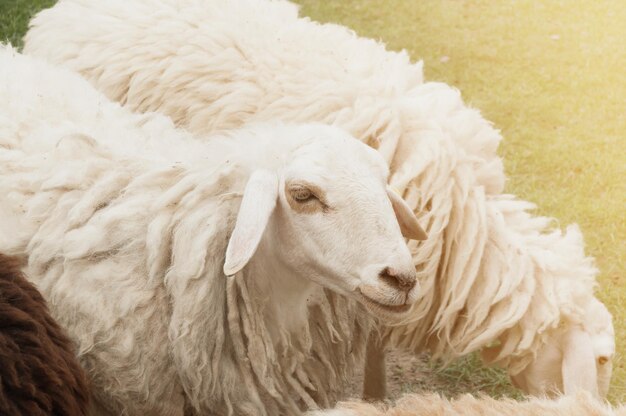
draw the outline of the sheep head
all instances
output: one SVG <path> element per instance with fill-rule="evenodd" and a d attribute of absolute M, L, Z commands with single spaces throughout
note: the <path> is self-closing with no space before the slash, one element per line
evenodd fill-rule
<path fill-rule="evenodd" d="M 615 337 L 612 316 L 604 304 L 597 299 L 593 298 L 587 309 L 587 320 L 585 323 L 585 330 L 589 333 L 592 346 L 594 360 L 596 365 L 598 390 L 600 397 L 604 398 L 608 393 L 610 381 L 612 374 L 612 362 L 615 351 Z"/>
<path fill-rule="evenodd" d="M 534 361 L 518 374 L 512 377 L 513 384 L 530 394 L 538 396 L 548 395 L 552 397 L 562 394 L 571 395 L 580 390 L 585 390 L 600 398 L 605 398 L 608 392 L 612 371 L 612 359 L 615 351 L 614 336 L 614 331 L 611 314 L 601 302 L 593 297 L 585 309 L 585 321 L 580 325 L 572 325 L 563 329 L 559 328 L 547 340 L 545 344 L 538 352 Z"/>
<path fill-rule="evenodd" d="M 337 128 L 318 125 L 310 125 L 298 131 L 306 137 L 299 139 L 294 138 L 288 155 L 272 169 L 258 169 L 252 173 L 246 186 L 235 226 L 228 245 L 224 269 L 225 275 L 233 275 L 246 266 L 262 243 L 268 247 L 274 264 L 293 279 L 305 279 L 358 300 L 376 315 L 384 319 L 401 317 L 408 311 L 415 300 L 419 289 L 412 257 L 403 237 L 421 239 L 427 238 L 412 211 L 404 201 L 386 186 L 388 169 L 380 154 Z"/>

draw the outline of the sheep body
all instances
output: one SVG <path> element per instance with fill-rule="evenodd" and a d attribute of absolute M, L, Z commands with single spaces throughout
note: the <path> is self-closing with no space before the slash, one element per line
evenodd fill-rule
<path fill-rule="evenodd" d="M 340 403 L 336 409 L 306 413 L 310 416 L 474 416 L 615 416 L 626 415 L 626 408 L 620 407 L 614 409 L 604 403 L 598 401 L 588 394 L 581 393 L 571 396 L 565 396 L 557 400 L 552 400 L 541 398 L 532 398 L 522 401 L 516 401 L 509 399 L 496 399 L 488 397 L 476 397 L 469 395 L 465 395 L 453 400 L 449 400 L 435 394 L 420 395 L 416 394 L 410 394 L 403 397 L 393 406 L 377 405 L 354 401 L 350 402 Z"/>
<path fill-rule="evenodd" d="M 72 342 L 50 315 L 43 297 L 21 272 L 19 259 L 0 255 L 0 414 L 16 416 L 39 416 L 56 415 L 81 416 L 86 414 L 89 402 L 89 391 L 86 377 L 76 358 Z"/>
<path fill-rule="evenodd" d="M 388 52 L 382 44 L 358 37 L 349 30 L 330 24 L 321 25 L 298 17 L 296 7 L 290 3 L 241 0 L 227 3 L 197 0 L 183 4 L 173 0 L 111 1 L 65 0 L 34 18 L 25 41 L 25 53 L 35 54 L 78 71 L 111 98 L 140 111 L 159 111 L 171 116 L 176 123 L 198 133 L 217 131 L 249 122 L 276 118 L 292 121 L 318 121 L 342 127 L 383 154 L 391 168 L 390 182 L 419 214 L 430 235 L 428 241 L 411 244 L 414 260 L 424 289 L 410 319 L 386 330 L 385 340 L 401 347 L 449 359 L 484 348 L 485 360 L 505 367 L 513 377 L 527 367 L 560 325 L 576 326 L 582 323 L 586 306 L 592 300 L 597 270 L 584 252 L 582 236 L 577 226 L 555 231 L 552 219 L 529 215 L 533 205 L 502 193 L 505 177 L 497 151 L 500 135 L 476 110 L 466 107 L 457 91 L 441 83 L 423 83 L 421 63 L 411 64 L 405 52 Z M 351 303 L 330 293 L 328 302 L 351 309 Z M 365 337 L 358 336 L 353 343 L 360 356 Z M 341 355 L 336 355 L 334 368 L 343 368 Z M 71 25 L 74 29 L 70 35 L 64 28 Z M 342 396 L 340 391 L 327 397 Z M 341 373 L 347 378 L 349 368 Z"/>
<path fill-rule="evenodd" d="M 0 53 L 0 191 L 7 197 L 0 201 L 0 251 L 29 257 L 27 272 L 48 299 L 53 314 L 77 342 L 79 358 L 90 375 L 97 406 L 112 414 L 299 414 L 302 408 L 315 408 L 323 401 L 328 378 L 340 378 L 329 357 L 337 353 L 348 363 L 347 345 L 335 346 L 341 333 L 369 332 L 357 317 L 345 329 L 346 316 L 365 316 L 365 311 L 349 311 L 359 305 L 329 305 L 320 285 L 279 273 L 263 278 L 254 272 L 265 268 L 244 269 L 233 277 L 224 276 L 222 269 L 244 189 L 256 172 L 288 166 L 319 153 L 306 171 L 310 176 L 329 163 L 337 168 L 325 175 L 333 181 L 348 181 L 355 189 L 335 192 L 360 201 L 329 208 L 327 215 L 312 216 L 306 221 L 346 220 L 329 229 L 333 235 L 355 236 L 360 244 L 341 243 L 336 256 L 352 274 L 362 266 L 345 262 L 364 253 L 373 261 L 391 258 L 373 238 L 388 238 L 406 270 L 415 271 L 384 186 L 387 168 L 379 154 L 338 129 L 320 125 L 286 126 L 277 124 L 252 127 L 202 141 L 174 127 L 170 120 L 158 114 L 137 115 L 107 100 L 76 74 L 52 67 L 3 47 Z M 306 230 L 307 241 L 325 250 L 324 258 L 332 259 L 321 229 Z M 349 222 L 361 212 L 376 226 L 376 235 Z M 355 294 L 355 278 L 350 274 L 345 283 L 327 283 L 325 287 Z M 250 265 L 280 258 L 264 251 Z M 334 269 L 321 263 L 316 275 L 326 279 Z M 301 271 L 311 267 L 311 259 L 295 257 Z M 308 313 L 319 313 L 316 327 L 307 326 Z M 264 237 L 256 252 L 275 245 Z M 330 338 L 312 341 L 322 329 Z M 332 213 L 352 209 L 348 219 Z M 289 255 L 296 255 L 298 246 L 288 246 Z M 395 299 L 395 291 L 384 287 L 390 299 Z M 345 152 L 355 155 L 346 163 Z"/>
<path fill-rule="evenodd" d="M 335 24 L 322 25 L 298 17 L 297 6 L 285 1 L 236 0 L 225 5 L 219 1 L 196 0 L 182 3 L 177 0 L 156 0 L 99 2 L 90 0 L 63 0 L 34 18 L 25 39 L 24 52 L 70 68 L 80 73 L 111 99 L 138 111 L 158 111 L 168 115 L 177 124 L 197 134 L 201 134 L 238 127 L 245 123 L 278 119 L 295 122 L 314 121 L 338 125 L 380 150 L 390 163 L 394 157 L 400 140 L 412 134 L 405 122 L 407 111 L 423 114 L 425 119 L 446 120 L 439 127 L 448 130 L 460 146 L 489 165 L 484 172 L 484 185 L 494 192 L 501 192 L 504 183 L 501 161 L 495 154 L 501 136 L 475 111 L 464 106 L 457 91 L 441 83 L 423 85 L 422 62 L 411 63 L 407 52 L 389 52 L 382 43 L 359 37 L 352 31 Z M 75 36 L 58 30 L 72 21 Z M 132 52 L 125 45 L 133 45 Z"/>

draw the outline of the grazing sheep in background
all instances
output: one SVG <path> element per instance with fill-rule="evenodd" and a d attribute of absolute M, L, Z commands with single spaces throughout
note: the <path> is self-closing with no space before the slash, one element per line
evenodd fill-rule
<path fill-rule="evenodd" d="M 451 206 L 449 210 L 430 211 L 434 218 L 430 224 L 447 223 L 440 233 L 440 244 L 446 244 L 445 249 L 433 253 L 429 248 L 432 236 L 437 234 L 438 227 L 428 226 L 429 240 L 419 246 L 415 259 L 431 253 L 432 257 L 416 263 L 418 270 L 431 268 L 426 280 L 422 280 L 423 296 L 414 307 L 409 318 L 400 325 L 386 329 L 383 338 L 387 343 L 417 351 L 430 351 L 437 357 L 450 358 L 481 350 L 484 362 L 502 365 L 513 378 L 528 368 L 538 356 L 543 363 L 541 356 L 561 334 L 579 332 L 579 344 L 571 343 L 558 359 L 570 356 L 573 360 L 552 363 L 559 368 L 585 372 L 587 379 L 577 378 L 563 392 L 570 394 L 583 387 L 594 394 L 607 392 L 602 386 L 610 374 L 610 366 L 603 369 L 603 381 L 594 376 L 597 364 L 594 355 L 588 353 L 597 341 L 605 341 L 607 335 L 588 330 L 585 326 L 590 305 L 598 301 L 592 296 L 596 272 L 591 260 L 584 255 L 582 237 L 577 227 L 571 225 L 563 235 L 559 230 L 549 232 L 551 219 L 532 216 L 525 211 L 531 205 L 507 195 L 484 197 L 479 188 L 472 188 L 459 200 L 459 182 L 471 180 L 471 170 L 461 164 L 463 158 L 454 144 L 441 141 L 439 148 L 448 150 L 437 155 L 440 167 L 447 160 L 454 160 L 457 164 L 448 174 L 434 169 L 423 183 L 412 187 L 407 199 L 409 205 L 419 207 L 418 198 L 436 199 L 442 184 L 448 185 Z M 560 386 L 561 374 L 531 371 L 526 373 L 528 384 L 519 383 L 521 389 L 533 385 Z M 368 398 L 381 397 L 380 376 L 372 371 L 366 373 L 364 392 Z M 415 162 L 406 165 L 421 166 L 426 152 L 425 147 L 417 146 L 411 156 Z M 371 342 L 368 346 L 368 355 L 382 357 L 385 351 Z M 390 181 L 422 177 L 427 172 L 417 175 L 407 169 L 402 176 L 397 175 Z M 425 298 L 432 300 L 430 308 L 418 313 Z M 435 295 L 425 296 L 430 291 L 435 291 Z M 529 388 L 528 393 L 538 393 Z M 603 325 L 604 318 L 597 323 Z M 437 262 L 429 265 L 431 259 Z"/>
<path fill-rule="evenodd" d="M 577 389 L 582 388 L 605 398 L 608 392 L 612 368 L 612 359 L 615 351 L 614 332 L 611 315 L 602 303 L 593 299 L 585 310 L 585 318 L 582 324 L 568 329 L 560 328 L 556 331 L 551 332 L 551 336 L 537 353 L 537 357 L 523 371 L 512 377 L 513 384 L 525 391 L 536 396 L 551 396 L 558 392 L 575 393 Z M 586 366 L 589 361 L 595 361 L 596 368 Z"/>
<path fill-rule="evenodd" d="M 37 290 L 20 272 L 20 264 L 18 260 L 0 254 L 0 414 L 9 416 L 50 416 L 54 415 L 75 416 L 82 416 L 86 414 L 89 401 L 89 391 L 85 375 L 74 354 L 74 347 L 63 331 L 49 314 L 45 301 Z"/>
<path fill-rule="evenodd" d="M 307 306 L 323 297 L 322 287 L 356 300 L 382 319 L 397 319 L 407 314 L 419 291 L 410 253 L 402 236 L 424 238 L 412 210 L 386 186 L 388 169 L 380 154 L 335 127 L 320 125 L 259 125 L 202 141 L 174 128 L 170 120 L 158 114 L 137 115 L 108 101 L 78 76 L 2 47 L 0 57 L 0 189 L 0 251 L 29 256 L 27 273 L 49 300 L 54 315 L 78 343 L 80 360 L 90 375 L 99 412 L 117 414 L 225 414 L 258 415 L 299 414 L 303 408 L 315 408 L 316 379 L 329 373 L 322 361 L 311 375 L 300 365 L 309 359 L 313 332 L 309 327 Z M 316 324 L 331 326 L 333 319 Z M 342 308 L 325 312 L 342 314 Z"/>
<path fill-rule="evenodd" d="M 336 409 L 321 411 L 308 412 L 306 416 L 622 416 L 626 415 L 626 408 L 622 407 L 612 409 L 609 405 L 599 402 L 589 394 L 579 393 L 571 396 L 564 396 L 557 400 L 533 398 L 523 401 L 516 401 L 509 399 L 496 399 L 488 397 L 474 397 L 470 395 L 465 395 L 453 400 L 449 400 L 435 394 L 422 395 L 412 394 L 407 395 L 400 399 L 395 406 L 376 405 L 362 402 L 350 402 L 340 403 Z"/>
<path fill-rule="evenodd" d="M 429 351 L 436 357 L 451 359 L 483 348 L 486 361 L 505 367 L 511 376 L 519 375 L 562 330 L 582 325 L 587 305 L 592 302 L 597 269 L 584 253 L 582 235 L 577 227 L 568 227 L 566 231 L 553 230 L 552 220 L 527 214 L 532 205 L 501 194 L 505 180 L 501 159 L 495 154 L 501 137 L 477 111 L 466 107 L 457 91 L 441 83 L 422 83 L 421 63 L 412 65 L 406 53 L 387 52 L 382 44 L 360 37 L 343 27 L 297 18 L 297 7 L 287 2 L 193 0 L 183 4 L 174 0 L 107 1 L 61 0 L 54 8 L 41 12 L 31 23 L 24 50 L 79 72 L 109 97 L 140 111 L 160 111 L 197 134 L 229 129 L 247 122 L 279 119 L 290 121 L 317 121 L 339 126 L 380 151 L 391 167 L 390 183 L 420 215 L 430 239 L 410 245 L 423 289 L 409 319 L 385 331 L 384 341 L 416 352 Z M 366 389 L 376 397 L 381 395 L 382 366 L 377 364 L 367 370 Z M 329 303 L 348 308 L 345 329 L 359 316 L 352 303 L 329 293 Z M 350 361 L 344 356 L 335 354 L 332 368 L 344 368 L 343 375 L 350 376 Z M 358 332 L 351 341 L 357 358 L 363 353 L 364 333 Z M 593 369 L 597 365 L 587 353 L 579 367 Z M 327 398 L 341 397 L 335 382 L 325 390 L 336 389 Z M 558 379 L 532 381 L 545 385 L 559 385 Z M 385 357 L 381 347 L 370 355 Z M 596 342 L 591 335 L 587 349 Z"/>

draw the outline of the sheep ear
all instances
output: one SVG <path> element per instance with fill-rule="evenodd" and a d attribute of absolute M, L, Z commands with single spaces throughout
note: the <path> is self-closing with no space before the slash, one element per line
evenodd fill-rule
<path fill-rule="evenodd" d="M 412 209 L 408 205 L 389 185 L 387 188 L 387 192 L 397 219 L 403 236 L 410 239 L 417 240 L 427 240 L 427 234 L 419 224 L 417 219 L 414 214 Z"/>
<path fill-rule="evenodd" d="M 596 362 L 590 335 L 587 332 L 579 329 L 573 329 L 567 332 L 563 348 L 562 378 L 563 382 L 564 394 L 569 395 L 573 394 L 580 390 L 588 391 L 597 397 L 598 393 Z"/>
<path fill-rule="evenodd" d="M 228 276 L 232 276 L 241 270 L 248 262 L 255 252 L 263 234 L 269 219 L 276 205 L 278 194 L 278 179 L 275 173 L 264 170 L 256 170 L 251 176 L 247 183 L 239 210 L 235 226 L 227 246 L 223 271 Z"/>

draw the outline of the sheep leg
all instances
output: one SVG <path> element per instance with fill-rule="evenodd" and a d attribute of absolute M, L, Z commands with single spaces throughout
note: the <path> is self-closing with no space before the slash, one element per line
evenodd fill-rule
<path fill-rule="evenodd" d="M 385 349 L 378 331 L 372 330 L 369 335 L 366 347 L 366 353 L 364 369 L 363 399 L 369 401 L 378 401 L 386 399 L 386 378 Z"/>

